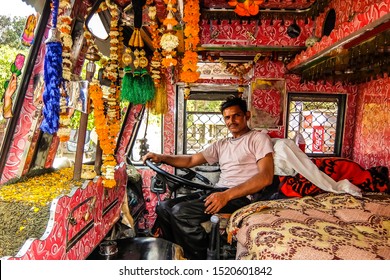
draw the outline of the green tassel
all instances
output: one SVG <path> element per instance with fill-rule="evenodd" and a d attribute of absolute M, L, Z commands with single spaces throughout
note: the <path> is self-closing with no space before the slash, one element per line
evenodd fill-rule
<path fill-rule="evenodd" d="M 134 104 L 145 104 L 153 99 L 155 94 L 155 88 L 153 80 L 149 74 L 146 69 L 135 70 L 133 75 L 129 78 L 130 73 L 125 70 L 126 73 L 122 81 L 121 99 L 126 100 Z"/>
<path fill-rule="evenodd" d="M 121 100 L 124 101 L 128 101 L 133 103 L 131 99 L 134 94 L 133 90 L 133 86 L 134 80 L 131 67 L 129 66 L 125 66 L 124 69 L 125 74 L 122 80 L 121 93 Z"/>
<path fill-rule="evenodd" d="M 149 74 L 146 69 L 142 69 L 141 74 L 142 79 L 143 95 L 145 102 L 144 104 L 149 101 L 153 100 L 153 99 L 155 95 L 155 86 L 152 78 Z"/>
<path fill-rule="evenodd" d="M 133 95 L 134 100 L 134 104 L 144 104 L 144 100 L 142 98 L 142 88 L 141 73 L 139 70 L 135 70 L 137 71 L 134 71 L 134 80 L 133 85 L 134 97 Z"/>

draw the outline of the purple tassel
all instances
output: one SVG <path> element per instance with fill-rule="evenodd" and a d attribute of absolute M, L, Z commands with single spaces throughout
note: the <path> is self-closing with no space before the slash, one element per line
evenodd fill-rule
<path fill-rule="evenodd" d="M 56 28 L 59 2 L 58 0 L 53 0 L 52 27 L 52 32 L 51 36 L 46 43 L 46 51 L 44 63 L 44 75 L 45 89 L 43 95 L 43 101 L 44 105 L 43 110 L 43 114 L 44 118 L 40 127 L 42 131 L 51 134 L 57 133 L 59 126 L 60 102 L 60 88 L 62 81 L 62 45 L 60 41 L 57 37 L 59 35 Z"/>

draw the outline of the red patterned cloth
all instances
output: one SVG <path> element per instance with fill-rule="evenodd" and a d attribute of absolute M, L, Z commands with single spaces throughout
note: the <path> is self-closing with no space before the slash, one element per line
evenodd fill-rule
<path fill-rule="evenodd" d="M 337 182 L 346 179 L 358 187 L 364 192 L 390 192 L 389 175 L 389 171 L 387 167 L 383 166 L 378 166 L 367 169 L 365 169 L 356 162 L 343 158 L 330 157 L 332 158 L 313 158 L 312 160 L 320 170 L 329 176 Z M 283 194 L 289 197 L 301 197 L 309 195 L 313 196 L 325 192 L 313 184 L 300 174 L 295 175 L 297 176 L 280 176 L 280 189 Z"/>

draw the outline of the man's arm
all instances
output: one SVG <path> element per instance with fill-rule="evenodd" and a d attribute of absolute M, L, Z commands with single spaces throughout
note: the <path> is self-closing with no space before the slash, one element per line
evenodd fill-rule
<path fill-rule="evenodd" d="M 202 153 L 198 153 L 193 155 L 174 155 L 158 154 L 149 152 L 143 157 L 143 161 L 144 163 L 146 159 L 150 159 L 152 161 L 156 163 L 160 163 L 160 162 L 168 164 L 175 167 L 182 168 L 190 168 L 207 162 Z"/>
<path fill-rule="evenodd" d="M 229 201 L 233 199 L 242 197 L 253 194 L 259 191 L 272 183 L 273 179 L 274 171 L 273 155 L 270 153 L 263 158 L 258 161 L 257 165 L 259 172 L 255 175 L 243 183 L 222 192 L 216 192 L 212 194 L 205 199 L 206 213 L 212 214 L 216 213 L 224 207 Z"/>

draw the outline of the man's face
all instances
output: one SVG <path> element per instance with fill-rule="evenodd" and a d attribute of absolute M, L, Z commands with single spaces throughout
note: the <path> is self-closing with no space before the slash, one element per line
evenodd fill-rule
<path fill-rule="evenodd" d="M 250 116 L 250 112 L 245 113 L 241 110 L 239 106 L 235 105 L 227 108 L 223 111 L 223 115 L 225 123 L 230 132 L 236 137 L 240 136 L 242 134 L 247 132 L 248 131 L 247 122 Z"/>

